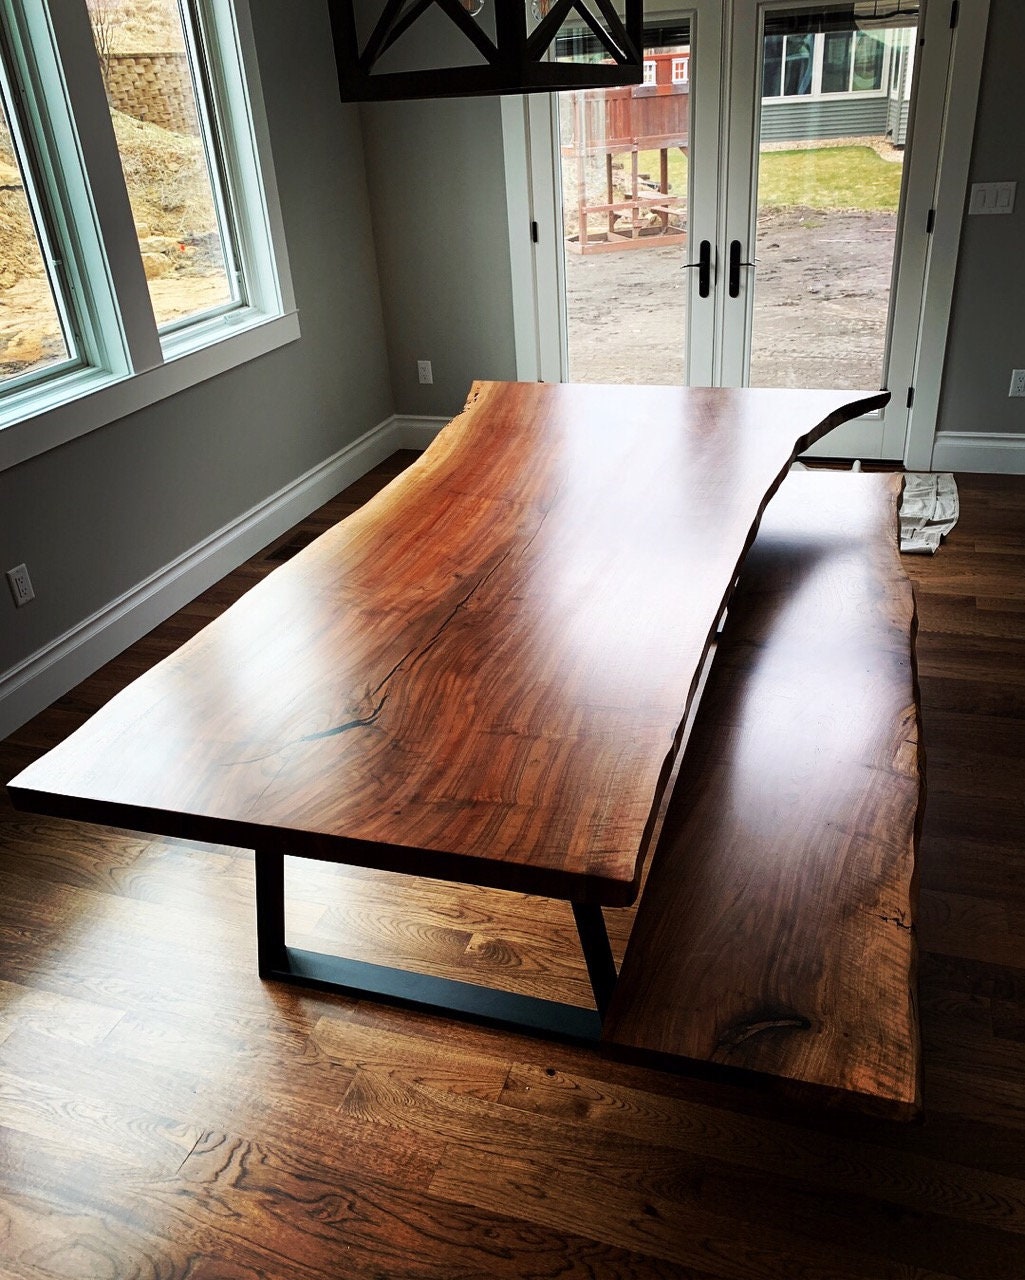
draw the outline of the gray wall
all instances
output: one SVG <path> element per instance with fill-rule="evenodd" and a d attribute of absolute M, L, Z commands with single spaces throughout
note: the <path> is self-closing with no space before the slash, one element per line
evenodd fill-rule
<path fill-rule="evenodd" d="M 451 416 L 460 409 L 473 379 L 515 379 L 511 280 L 500 103 L 497 97 L 365 104 L 361 111 L 394 398 L 401 413 Z M 417 380 L 417 359 L 433 361 L 434 386 L 421 386 Z"/>
<path fill-rule="evenodd" d="M 390 415 L 393 405 L 366 187 L 358 108 L 339 103 L 326 4 L 252 0 L 252 12 L 302 337 L 298 342 L 0 474 L 0 545 L 6 558 L 0 568 L 26 561 L 38 598 L 16 612 L 5 589 L 0 600 L 0 673 L 13 666 Z"/>
<path fill-rule="evenodd" d="M 1020 0 L 992 0 L 969 182 L 1017 181 L 1015 212 L 1004 216 L 973 216 L 964 218 L 938 425 L 939 430 L 1025 433 L 1025 399 L 1010 399 L 1007 395 L 1012 368 L 1025 368 L 1025 120 L 1025 78 L 1022 74 L 1022 51 L 1025 46 L 1025 7 Z"/>

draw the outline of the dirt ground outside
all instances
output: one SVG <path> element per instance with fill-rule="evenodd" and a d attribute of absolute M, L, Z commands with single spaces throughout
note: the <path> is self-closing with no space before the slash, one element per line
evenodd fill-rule
<path fill-rule="evenodd" d="M 874 389 L 881 385 L 896 224 L 895 213 L 791 208 L 773 210 L 759 218 L 753 278 L 755 311 L 750 385 Z M 589 255 L 566 254 L 570 378 L 574 381 L 678 384 L 684 380 L 688 275 L 682 265 L 691 260 L 690 245 L 680 244 Z"/>

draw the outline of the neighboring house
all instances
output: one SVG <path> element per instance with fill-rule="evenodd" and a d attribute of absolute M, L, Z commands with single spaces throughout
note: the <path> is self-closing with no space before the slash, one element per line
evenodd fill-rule
<path fill-rule="evenodd" d="M 889 136 L 895 145 L 902 146 L 905 142 L 914 50 L 914 30 L 897 28 L 873 32 L 831 32 L 767 35 L 764 42 L 761 138 L 767 142 L 853 136 Z"/>

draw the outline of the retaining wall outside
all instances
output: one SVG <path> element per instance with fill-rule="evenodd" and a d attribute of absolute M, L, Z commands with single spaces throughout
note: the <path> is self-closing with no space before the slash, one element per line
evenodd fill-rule
<path fill-rule="evenodd" d="M 196 132 L 195 104 L 188 63 L 184 52 L 113 54 L 108 58 L 105 80 L 109 100 L 114 108 L 139 119 L 179 133 L 192 134 Z"/>

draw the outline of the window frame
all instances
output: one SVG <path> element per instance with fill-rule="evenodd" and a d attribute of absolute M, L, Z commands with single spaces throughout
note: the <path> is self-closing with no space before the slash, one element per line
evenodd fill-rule
<path fill-rule="evenodd" d="M 49 4 L 44 0 L 0 0 L 0 11 L 25 120 L 54 222 L 55 248 L 64 264 L 82 365 L 0 395 L 0 470 L 20 463 L 300 338 L 264 108 L 248 0 L 194 0 L 205 71 L 218 120 L 216 144 L 231 202 L 237 252 L 244 267 L 246 297 L 240 306 L 200 316 L 190 324 L 157 329 L 85 2 Z"/>
<path fill-rule="evenodd" d="M 63 357 L 38 367 L 30 368 L 6 378 L 3 386 L 9 395 L 22 388 L 30 388 L 56 376 L 65 376 L 83 364 L 78 321 L 74 312 L 68 304 L 67 279 L 63 272 L 62 254 L 54 248 L 58 241 L 54 231 L 54 219 L 44 184 L 39 179 L 35 151 L 22 126 L 17 110 L 18 85 L 14 76 L 8 73 L 9 58 L 4 33 L 0 28 L 0 114 L 5 122 L 14 160 L 21 182 L 26 211 L 31 223 L 37 249 L 66 351 Z"/>

